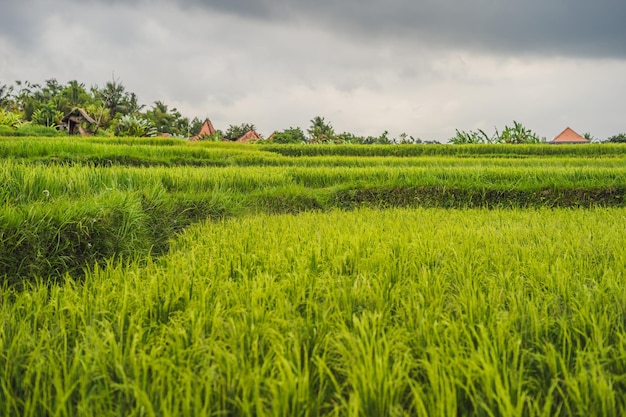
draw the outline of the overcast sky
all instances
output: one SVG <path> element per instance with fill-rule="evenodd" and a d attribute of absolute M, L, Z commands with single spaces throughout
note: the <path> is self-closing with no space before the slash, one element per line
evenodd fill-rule
<path fill-rule="evenodd" d="M 297 125 L 306 131 L 313 116 L 322 115 L 339 132 L 346 131 L 362 135 L 378 135 L 387 129 L 393 138 L 403 132 L 427 140 L 447 141 L 458 130 L 482 129 L 490 133 L 515 120 L 550 140 L 568 126 L 582 134 L 588 132 L 601 139 L 626 131 L 626 0 L 184 0 L 0 0 L 0 84 L 23 80 L 41 83 L 53 77 L 63 84 L 71 80 L 102 86 L 114 77 L 148 106 L 159 99 L 189 117 L 210 117 L 216 128 L 224 130 L 231 124 L 254 123 L 263 135 Z"/>

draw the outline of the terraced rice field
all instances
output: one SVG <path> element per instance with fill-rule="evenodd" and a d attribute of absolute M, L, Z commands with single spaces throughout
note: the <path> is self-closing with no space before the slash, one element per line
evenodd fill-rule
<path fill-rule="evenodd" d="M 214 415 L 520 416 L 623 415 L 626 411 L 626 200 L 626 147 L 605 145 L 575 146 L 262 146 L 191 143 L 170 139 L 91 139 L 0 138 L 2 206 L 0 210 L 0 415 L 128 415 L 145 416 Z"/>

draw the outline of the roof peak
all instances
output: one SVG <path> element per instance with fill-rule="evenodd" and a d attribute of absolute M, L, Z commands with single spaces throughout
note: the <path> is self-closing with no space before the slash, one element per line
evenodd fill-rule
<path fill-rule="evenodd" d="M 558 135 L 550 143 L 587 143 L 590 141 L 576 132 L 568 126 Z"/>

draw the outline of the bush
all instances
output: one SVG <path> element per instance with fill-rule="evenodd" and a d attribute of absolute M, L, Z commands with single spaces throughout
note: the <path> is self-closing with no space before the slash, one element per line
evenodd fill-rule
<path fill-rule="evenodd" d="M 22 125 L 22 115 L 16 112 L 6 111 L 0 108 L 0 126 L 7 126 L 12 128 L 16 128 Z"/>
<path fill-rule="evenodd" d="M 613 143 L 626 143 L 626 133 L 622 133 L 609 137 L 607 141 Z"/>
<path fill-rule="evenodd" d="M 39 136 L 37 137 L 46 136 L 58 136 L 63 134 L 56 129 L 56 128 L 37 125 L 24 124 L 16 129 L 5 125 L 0 125 L 0 136 Z"/>
<path fill-rule="evenodd" d="M 38 125 L 25 124 L 16 129 L 16 136 L 58 136 L 64 134 L 53 127 L 49 127 Z"/>
<path fill-rule="evenodd" d="M 149 120 L 144 119 L 131 115 L 125 115 L 116 119 L 114 124 L 116 133 L 117 136 L 130 137 L 152 137 L 157 136 L 157 130 Z"/>
<path fill-rule="evenodd" d="M 500 132 L 496 129 L 494 136 L 487 135 L 483 130 L 479 129 L 476 131 L 468 131 L 470 132 L 456 130 L 456 135 L 447 141 L 452 144 L 489 144 L 493 143 L 516 144 L 529 144 L 542 143 L 538 135 L 529 129 L 525 128 L 521 123 L 514 121 L 514 126 L 505 126 L 504 130 Z"/>
<path fill-rule="evenodd" d="M 16 136 L 17 132 L 15 131 L 17 130 L 5 125 L 0 125 L 0 136 Z"/>
<path fill-rule="evenodd" d="M 268 141 L 272 143 L 283 144 L 299 144 L 306 143 L 306 138 L 303 131 L 299 127 L 295 128 L 291 127 L 281 132 L 276 132 Z"/>

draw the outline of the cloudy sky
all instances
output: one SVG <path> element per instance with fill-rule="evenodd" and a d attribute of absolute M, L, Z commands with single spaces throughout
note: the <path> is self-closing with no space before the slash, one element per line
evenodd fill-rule
<path fill-rule="evenodd" d="M 147 106 L 159 99 L 189 117 L 210 117 L 218 129 L 245 122 L 254 123 L 263 135 L 297 125 L 306 131 L 312 118 L 320 114 L 339 132 L 347 131 L 362 135 L 378 135 L 387 129 L 392 137 L 404 133 L 427 140 L 447 141 L 457 129 L 492 131 L 516 120 L 550 140 L 568 126 L 601 139 L 626 131 L 626 2 L 622 0 L 155 0 L 0 0 L 0 84 L 23 80 L 41 83 L 53 77 L 63 84 L 75 79 L 87 85 L 102 85 L 116 77 Z"/>

